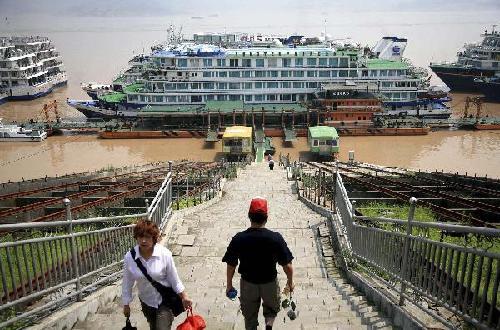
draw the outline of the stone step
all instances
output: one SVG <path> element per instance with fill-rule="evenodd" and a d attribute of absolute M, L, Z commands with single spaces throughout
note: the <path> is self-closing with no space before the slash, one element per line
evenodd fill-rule
<path fill-rule="evenodd" d="M 174 253 L 176 266 L 187 292 L 194 302 L 194 311 L 204 317 L 207 323 L 207 329 L 244 329 L 244 321 L 237 301 L 230 301 L 225 296 L 225 278 L 226 267 L 221 260 L 229 241 L 234 234 L 245 229 L 249 224 L 247 213 L 250 199 L 256 196 L 262 196 L 268 199 L 269 209 L 269 219 L 266 227 L 281 232 L 294 256 L 295 281 L 296 288 L 293 296 L 297 306 L 298 317 L 293 321 L 289 320 L 284 309 L 279 313 L 274 325 L 273 329 L 301 330 L 312 329 L 376 329 L 390 326 L 376 312 L 342 277 L 336 269 L 328 228 L 324 226 L 325 218 L 309 209 L 292 194 L 290 183 L 286 179 L 286 172 L 278 166 L 273 172 L 268 169 L 267 163 L 258 164 L 254 163 L 238 172 L 238 178 L 225 182 L 224 193 L 219 202 L 188 216 L 176 220 L 166 244 Z M 124 318 L 121 314 L 120 300 L 116 300 L 82 322 L 78 322 L 74 328 L 78 330 L 121 329 L 124 325 Z M 140 329 L 148 329 L 136 298 L 132 305 L 132 322 Z M 183 246 L 178 239 L 182 235 L 193 235 L 192 246 Z M 281 268 L 277 266 L 281 287 L 285 282 L 285 277 Z M 180 316 L 175 319 L 173 329 L 183 320 L 185 316 Z M 260 328 L 265 327 L 261 309 L 259 315 Z M 234 285 L 239 283 L 238 273 L 233 280 Z M 108 314 L 109 310 L 114 310 L 114 314 Z"/>

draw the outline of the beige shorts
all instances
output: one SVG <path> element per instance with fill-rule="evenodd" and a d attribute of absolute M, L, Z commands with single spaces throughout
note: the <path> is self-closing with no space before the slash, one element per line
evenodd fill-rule
<path fill-rule="evenodd" d="M 240 282 L 240 304 L 243 315 L 245 319 L 245 325 L 246 329 L 255 329 L 258 325 L 258 314 L 262 300 L 263 312 L 265 318 L 275 318 L 280 309 L 280 290 L 278 280 L 276 277 L 275 281 L 263 284 L 254 284 L 241 279 Z"/>

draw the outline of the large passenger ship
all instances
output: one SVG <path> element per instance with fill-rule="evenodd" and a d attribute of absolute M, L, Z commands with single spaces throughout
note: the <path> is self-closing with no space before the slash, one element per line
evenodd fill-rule
<path fill-rule="evenodd" d="M 463 51 L 458 52 L 457 57 L 457 61 L 452 63 L 431 63 L 430 67 L 435 74 L 453 91 L 471 92 L 481 92 L 480 85 L 473 82 L 477 78 L 481 78 L 492 77 L 500 73 L 500 33 L 493 28 L 490 32 L 486 31 L 481 35 L 483 39 L 480 43 L 466 44 Z"/>
<path fill-rule="evenodd" d="M 97 101 L 68 101 L 88 117 L 109 115 L 132 116 L 142 109 L 183 106 L 203 107 L 207 102 L 220 101 L 240 101 L 247 105 L 300 103 L 309 101 L 313 94 L 326 85 L 331 88 L 349 85 L 352 90 L 362 90 L 375 93 L 381 98 L 384 106 L 391 110 L 419 107 L 422 101 L 419 96 L 427 91 L 429 86 L 426 71 L 415 67 L 402 58 L 407 42 L 406 38 L 384 37 L 372 49 L 345 45 L 341 46 L 324 43 L 303 45 L 297 36 L 288 39 L 289 45 L 277 39 L 265 47 L 255 47 L 250 40 L 236 47 L 226 48 L 212 44 L 189 42 L 180 42 L 156 48 L 150 55 L 137 55 L 129 62 L 130 68 L 115 80 L 111 88 L 98 91 L 86 89 Z"/>
<path fill-rule="evenodd" d="M 3 95 L 5 96 L 2 100 L 27 100 L 36 98 L 48 94 L 56 87 L 63 85 L 67 83 L 67 79 L 61 58 L 51 41 L 45 37 L 0 37 L 0 103 Z"/>

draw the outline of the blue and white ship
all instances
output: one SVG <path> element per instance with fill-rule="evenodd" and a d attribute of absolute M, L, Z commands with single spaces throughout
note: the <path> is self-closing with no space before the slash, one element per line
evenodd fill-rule
<path fill-rule="evenodd" d="M 418 96 L 429 88 L 427 71 L 415 67 L 402 58 L 407 42 L 406 38 L 384 37 L 372 50 L 348 45 L 337 45 L 325 42 L 303 45 L 293 38 L 294 44 L 285 44 L 277 38 L 265 47 L 254 47 L 247 37 L 238 47 L 226 48 L 212 44 L 189 42 L 179 42 L 156 48 L 150 55 L 135 56 L 129 63 L 130 68 L 116 79 L 107 93 L 101 93 L 92 105 L 87 101 L 68 101 L 71 105 L 83 112 L 86 116 L 101 116 L 102 112 L 133 117 L 137 111 L 145 107 L 154 107 L 196 105 L 203 106 L 206 102 L 221 101 L 240 101 L 251 106 L 261 104 L 305 103 L 323 86 L 345 86 L 347 82 L 357 85 L 369 84 L 390 108 L 396 103 L 396 110 L 419 105 L 422 101 Z M 449 116 L 449 109 L 443 109 L 443 116 Z"/>

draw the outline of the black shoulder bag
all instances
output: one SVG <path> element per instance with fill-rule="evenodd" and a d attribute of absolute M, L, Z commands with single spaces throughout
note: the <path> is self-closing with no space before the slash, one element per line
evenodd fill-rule
<path fill-rule="evenodd" d="M 146 269 L 140 260 L 136 258 L 135 247 L 130 250 L 131 255 L 138 267 L 146 278 L 152 285 L 160 294 L 162 298 L 162 304 L 170 308 L 174 316 L 178 316 L 185 311 L 181 298 L 175 292 L 171 287 L 167 287 L 151 278 Z"/>

